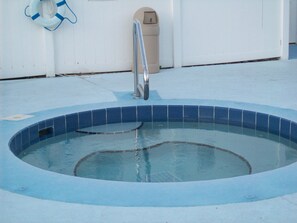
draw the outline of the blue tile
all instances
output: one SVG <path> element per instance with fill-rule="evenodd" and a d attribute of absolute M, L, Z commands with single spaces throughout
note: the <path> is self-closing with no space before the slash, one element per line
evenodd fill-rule
<path fill-rule="evenodd" d="M 16 155 L 16 139 L 15 135 L 10 139 L 9 144 L 10 149 L 13 153 L 14 154 Z"/>
<path fill-rule="evenodd" d="M 248 128 L 255 129 L 256 127 L 256 114 L 255 112 L 243 110 L 243 127 Z"/>
<path fill-rule="evenodd" d="M 29 127 L 30 141 L 30 145 L 32 145 L 38 142 L 39 142 L 39 137 L 38 130 L 39 132 L 38 125 L 39 124 L 35 124 Z"/>
<path fill-rule="evenodd" d="M 198 122 L 198 106 L 193 106 L 187 105 L 185 106 L 184 107 L 184 121 L 187 122 Z"/>
<path fill-rule="evenodd" d="M 79 128 L 78 119 L 78 113 L 74 113 L 72 114 L 66 115 L 66 132 L 71 132 L 75 131 Z"/>
<path fill-rule="evenodd" d="M 45 119 L 46 126 L 44 127 L 53 127 L 54 126 L 54 122 L 53 119 L 47 119 L 46 121 Z"/>
<path fill-rule="evenodd" d="M 123 107 L 122 110 L 122 122 L 135 122 L 136 120 L 136 107 L 134 106 L 130 106 L 132 107 Z"/>
<path fill-rule="evenodd" d="M 214 120 L 214 107 L 210 106 L 199 106 L 199 121 L 202 122 L 213 122 Z"/>
<path fill-rule="evenodd" d="M 86 111 L 84 112 L 79 112 L 78 115 L 78 122 L 79 128 L 84 128 L 92 126 L 92 112 L 90 111 Z"/>
<path fill-rule="evenodd" d="M 22 132 L 18 132 L 16 136 L 16 145 L 15 149 L 16 147 L 15 152 L 14 154 L 17 155 L 22 151 Z"/>
<path fill-rule="evenodd" d="M 269 117 L 269 132 L 274 134 L 279 135 L 280 131 L 280 118 L 272 115 L 271 115 Z"/>
<path fill-rule="evenodd" d="M 60 135 L 66 133 L 66 125 L 65 125 L 66 123 L 65 116 L 61 116 L 54 118 L 54 134 L 55 136 Z"/>
<path fill-rule="evenodd" d="M 24 149 L 30 146 L 30 139 L 29 130 L 28 128 L 24 128 L 26 129 L 22 130 L 22 148 Z"/>
<path fill-rule="evenodd" d="M 115 108 L 107 108 L 107 124 L 114 123 L 121 123 L 121 108 L 119 107 Z"/>
<path fill-rule="evenodd" d="M 229 120 L 228 119 L 228 108 L 220 107 L 215 107 L 215 123 L 222 124 L 228 124 Z"/>
<path fill-rule="evenodd" d="M 288 139 L 290 139 L 290 132 L 291 124 L 289 120 L 285 119 L 281 119 L 280 135 L 285 138 Z"/>
<path fill-rule="evenodd" d="M 183 121 L 183 106 L 179 105 L 169 105 L 168 108 L 168 115 L 169 121 Z"/>
<path fill-rule="evenodd" d="M 264 131 L 268 131 L 268 116 L 269 118 L 268 114 L 258 113 L 257 112 L 256 128 L 257 130 Z"/>
<path fill-rule="evenodd" d="M 242 126 L 242 117 L 243 111 L 239 109 L 234 109 L 230 108 L 229 111 L 229 125 L 240 126 Z"/>
<path fill-rule="evenodd" d="M 44 129 L 46 126 L 46 122 L 44 121 L 42 121 L 38 123 L 39 130 L 40 129 Z"/>
<path fill-rule="evenodd" d="M 293 122 L 291 124 L 291 140 L 296 143 L 297 143 L 297 123 Z"/>
<path fill-rule="evenodd" d="M 153 120 L 154 122 L 159 121 L 167 121 L 167 106 L 163 105 L 154 105 L 153 108 Z"/>
<path fill-rule="evenodd" d="M 106 124 L 106 109 L 100 109 L 92 111 L 93 122 L 93 126 L 104 125 Z"/>
<path fill-rule="evenodd" d="M 152 122 L 152 106 L 138 106 L 137 109 L 137 121 L 150 122 Z"/>

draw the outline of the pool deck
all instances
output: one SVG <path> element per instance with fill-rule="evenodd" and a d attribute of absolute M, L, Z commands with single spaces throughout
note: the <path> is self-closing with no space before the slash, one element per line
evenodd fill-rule
<path fill-rule="evenodd" d="M 4 190 L 0 190 L 0 222 L 68 222 L 165 222 L 229 222 L 268 222 L 272 223 L 281 222 L 292 223 L 297 221 L 297 193 L 260 201 L 243 203 L 207 206 L 163 208 L 145 207 L 114 207 L 76 204 L 38 199 L 9 192 Z M 163 70 L 158 74 L 150 75 L 151 97 L 147 103 L 156 103 L 163 100 L 186 100 L 191 99 L 211 101 L 221 103 L 231 103 L 239 107 L 248 104 L 269 113 L 271 108 L 280 108 L 284 111 L 297 111 L 297 60 L 276 61 L 208 66 Z M 133 76 L 131 72 L 126 73 L 104 74 L 88 76 L 82 76 L 4 81 L 0 81 L 0 118 L 5 118 L 18 114 L 28 114 L 59 108 L 100 103 L 120 103 L 133 100 L 131 95 L 133 90 Z M 4 164 L 4 160 L 0 158 L 0 165 Z M 297 116 L 292 118 L 297 120 Z"/>

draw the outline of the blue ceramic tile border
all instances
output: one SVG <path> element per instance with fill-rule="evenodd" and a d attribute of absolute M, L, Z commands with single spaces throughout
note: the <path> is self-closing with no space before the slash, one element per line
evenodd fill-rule
<path fill-rule="evenodd" d="M 183 117 L 185 122 L 198 122 L 198 106 L 186 105 L 184 107 L 184 117 Z"/>
<path fill-rule="evenodd" d="M 137 119 L 136 108 L 135 106 L 131 106 L 127 107 L 123 107 L 122 110 L 122 122 L 136 122 Z"/>
<path fill-rule="evenodd" d="M 122 120 L 121 112 L 121 108 L 119 107 L 115 107 L 117 108 L 107 108 L 107 124 L 116 123 L 120 123 Z"/>
<path fill-rule="evenodd" d="M 213 122 L 214 118 L 214 107 L 212 106 L 199 106 L 199 112 L 198 116 L 199 116 L 198 118 L 200 122 Z"/>
<path fill-rule="evenodd" d="M 78 115 L 79 114 L 76 113 L 72 114 L 66 115 L 66 130 L 67 132 L 71 132 L 77 130 L 79 128 L 78 119 Z"/>
<path fill-rule="evenodd" d="M 181 105 L 143 105 L 141 106 L 117 107 L 87 111 L 69 114 L 41 121 L 25 128 L 14 135 L 10 140 L 9 145 L 12 152 L 16 155 L 29 146 L 50 137 L 55 136 L 74 131 L 81 128 L 112 123 L 141 121 L 146 122 L 166 121 L 203 122 L 211 122 L 219 124 L 227 124 L 235 126 L 242 126 L 246 128 L 264 131 L 273 134 L 283 137 L 297 143 L 297 123 L 276 116 L 250 111 L 223 107 L 207 106 Z M 48 135 L 44 135 L 40 136 L 39 132 L 48 128 L 52 128 Z"/>
<path fill-rule="evenodd" d="M 243 122 L 242 118 L 243 114 L 243 111 L 239 109 L 235 109 L 231 108 L 229 110 L 229 125 L 240 126 L 242 126 L 242 122 Z"/>
<path fill-rule="evenodd" d="M 78 124 L 80 129 L 83 128 L 84 128 L 92 126 L 92 112 L 90 111 L 85 111 L 87 112 L 82 112 L 78 113 Z"/>
<path fill-rule="evenodd" d="M 163 121 L 167 121 L 168 119 L 168 107 L 165 105 L 154 105 L 153 108 L 153 120 L 154 122 Z"/>
<path fill-rule="evenodd" d="M 138 106 L 137 109 L 137 121 L 150 122 L 152 121 L 152 106 Z"/>
<path fill-rule="evenodd" d="M 220 107 L 215 107 L 215 123 L 222 124 L 227 124 L 229 123 L 229 119 L 228 108 Z"/>
<path fill-rule="evenodd" d="M 168 108 L 168 120 L 171 121 L 183 121 L 184 113 L 184 108 L 183 106 L 175 105 L 169 105 Z"/>
<path fill-rule="evenodd" d="M 280 118 L 275 116 L 271 116 L 273 115 L 269 116 L 269 132 L 274 134 L 278 135 L 280 131 Z"/>
<path fill-rule="evenodd" d="M 255 129 L 256 125 L 256 114 L 255 112 L 243 110 L 243 117 L 242 126 L 246 128 Z"/>
<path fill-rule="evenodd" d="M 67 133 L 66 132 L 66 123 L 65 116 L 60 116 L 58 117 L 57 117 L 53 119 L 54 125 L 54 135 L 57 136 L 63 134 Z"/>
<path fill-rule="evenodd" d="M 92 117 L 93 125 L 95 126 L 99 125 L 103 125 L 107 123 L 106 117 L 107 111 L 106 113 L 106 109 L 99 109 L 97 110 L 93 110 L 92 113 Z"/>
<path fill-rule="evenodd" d="M 256 129 L 262 131 L 268 131 L 268 125 L 269 115 L 261 113 L 257 113 L 256 125 Z"/>
<path fill-rule="evenodd" d="M 282 118 L 280 121 L 281 126 L 280 127 L 280 136 L 288 139 L 290 138 L 291 124 L 291 122 L 289 120 L 285 119 Z"/>

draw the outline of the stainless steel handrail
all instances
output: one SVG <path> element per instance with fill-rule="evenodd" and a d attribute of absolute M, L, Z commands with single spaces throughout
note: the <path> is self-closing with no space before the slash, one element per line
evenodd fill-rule
<path fill-rule="evenodd" d="M 134 20 L 133 25 L 133 45 L 134 55 L 133 59 L 134 65 L 134 97 L 137 98 L 143 97 L 144 100 L 147 100 L 149 97 L 149 74 L 147 61 L 145 48 L 143 38 L 142 30 L 140 22 L 138 20 Z M 143 87 L 140 83 L 139 85 L 138 70 L 138 43 L 139 45 L 140 51 L 140 55 L 143 68 Z"/>

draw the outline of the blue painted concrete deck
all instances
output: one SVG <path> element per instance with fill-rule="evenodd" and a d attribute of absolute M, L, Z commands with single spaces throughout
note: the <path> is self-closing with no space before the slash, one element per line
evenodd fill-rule
<path fill-rule="evenodd" d="M 157 103 L 163 100 L 197 100 L 243 108 L 246 106 L 254 108 L 263 112 L 282 115 L 278 113 L 292 114 L 292 119 L 297 120 L 293 113 L 297 110 L 297 59 L 287 61 L 272 61 L 268 62 L 210 66 L 164 70 L 157 74 L 151 75 L 150 82 L 152 93 L 149 103 Z M 272 199 L 246 203 L 207 206 L 174 208 L 112 207 L 75 204 L 38 199 L 0 190 L 0 214 L 2 222 L 137 222 L 292 222 L 296 222 L 297 216 L 297 193 Z M 133 86 L 133 74 L 129 73 L 124 73 L 40 79 L 9 81 L 0 81 L 0 119 L 17 114 L 29 114 L 54 109 L 69 108 L 79 105 L 87 107 L 97 103 L 114 103 L 123 104 L 136 100 L 131 97 Z M 0 165 L 5 165 L 5 157 L 0 157 Z M 142 104 L 147 102 L 140 100 L 132 103 Z M 18 125 L 15 121 L 13 125 Z"/>

